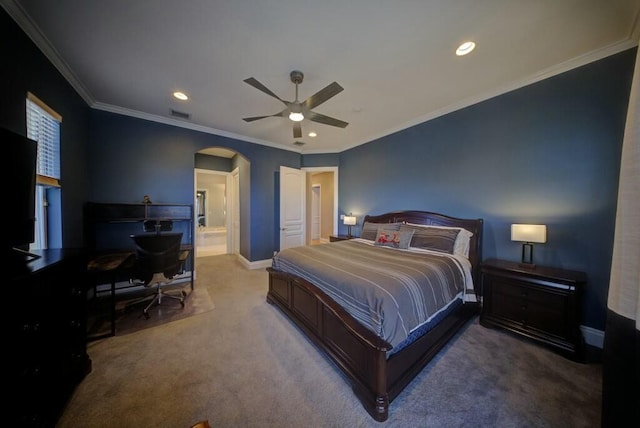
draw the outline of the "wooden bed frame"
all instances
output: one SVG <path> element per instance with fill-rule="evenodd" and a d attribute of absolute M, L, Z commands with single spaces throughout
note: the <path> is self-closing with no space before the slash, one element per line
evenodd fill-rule
<path fill-rule="evenodd" d="M 393 347 L 359 323 L 339 305 L 314 285 L 299 277 L 269 268 L 269 288 L 266 299 L 270 303 L 278 307 L 346 375 L 355 393 L 369 414 L 377 421 L 385 421 L 388 417 L 388 406 L 438 352 L 479 310 L 479 303 L 468 303 L 459 306 L 436 326 L 410 345 L 387 358 L 387 352 Z M 480 271 L 483 219 L 459 219 L 431 212 L 417 211 L 397 211 L 375 216 L 365 216 L 364 221 L 379 223 L 405 222 L 418 224 L 462 227 L 473 233 L 470 243 L 469 258 L 472 264 L 472 272 L 476 295 L 480 295 Z"/>

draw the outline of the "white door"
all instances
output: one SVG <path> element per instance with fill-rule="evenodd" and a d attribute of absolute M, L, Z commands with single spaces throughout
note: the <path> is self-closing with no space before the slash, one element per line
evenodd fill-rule
<path fill-rule="evenodd" d="M 312 188 L 311 219 L 311 240 L 319 240 L 321 236 L 321 223 L 322 225 L 321 216 L 321 185 L 313 185 Z"/>
<path fill-rule="evenodd" d="M 305 184 L 306 175 L 302 170 L 281 166 L 280 169 L 280 250 L 287 248 L 305 245 Z"/>
<path fill-rule="evenodd" d="M 232 173 L 232 190 L 231 203 L 232 207 L 231 209 L 233 213 L 232 216 L 232 254 L 240 254 L 240 214 L 239 191 L 239 171 L 236 167 Z"/>

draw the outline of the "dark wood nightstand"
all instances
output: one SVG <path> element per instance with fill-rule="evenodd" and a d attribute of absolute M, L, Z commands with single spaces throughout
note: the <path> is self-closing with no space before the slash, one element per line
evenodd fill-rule
<path fill-rule="evenodd" d="M 355 238 L 355 236 L 350 236 L 342 234 L 338 235 L 332 235 L 329 237 L 330 241 L 330 242 L 334 242 L 348 240 Z"/>
<path fill-rule="evenodd" d="M 584 362 L 584 341 L 580 327 L 581 298 L 586 281 L 586 274 L 582 272 L 539 266 L 532 268 L 521 267 L 520 263 L 491 259 L 482 263 L 482 309 L 480 317 L 480 324 L 486 327 L 500 327 L 537 341 L 576 361 Z"/>

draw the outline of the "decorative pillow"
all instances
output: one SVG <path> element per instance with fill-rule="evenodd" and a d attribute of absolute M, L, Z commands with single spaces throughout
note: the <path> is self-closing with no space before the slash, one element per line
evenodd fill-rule
<path fill-rule="evenodd" d="M 456 238 L 454 246 L 453 254 L 460 255 L 469 258 L 470 239 L 473 235 L 473 233 L 464 228 L 458 227 L 453 227 L 433 225 L 423 225 L 417 224 L 407 223 L 407 225 L 414 226 L 420 228 L 434 228 L 439 229 L 458 230 L 459 232 Z"/>
<path fill-rule="evenodd" d="M 376 246 L 383 246 L 401 249 L 408 249 L 410 243 L 412 239 L 414 232 L 413 230 L 391 230 L 384 228 L 379 228 L 374 244 Z"/>
<path fill-rule="evenodd" d="M 379 223 L 365 222 L 362 228 L 360 236 L 361 239 L 365 239 L 375 241 L 379 228 L 384 228 L 388 230 L 399 230 L 401 223 Z"/>
<path fill-rule="evenodd" d="M 450 229 L 427 227 L 418 227 L 406 224 L 401 226 L 400 231 L 414 231 L 410 243 L 410 247 L 425 249 L 453 254 L 456 239 L 459 233 L 459 229 Z"/>
<path fill-rule="evenodd" d="M 454 254 L 462 255 L 467 258 L 469 257 L 470 239 L 473 235 L 473 233 L 463 228 L 462 227 L 459 231 L 454 248 Z"/>

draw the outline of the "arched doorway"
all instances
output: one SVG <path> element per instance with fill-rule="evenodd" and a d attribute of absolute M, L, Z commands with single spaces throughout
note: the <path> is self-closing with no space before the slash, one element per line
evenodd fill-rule
<path fill-rule="evenodd" d="M 240 169 L 248 163 L 241 155 L 232 150 L 219 147 L 212 147 L 196 152 L 194 175 L 194 233 L 196 246 L 195 251 L 197 257 L 225 254 L 240 254 L 240 218 L 241 214 L 240 181 Z"/>

